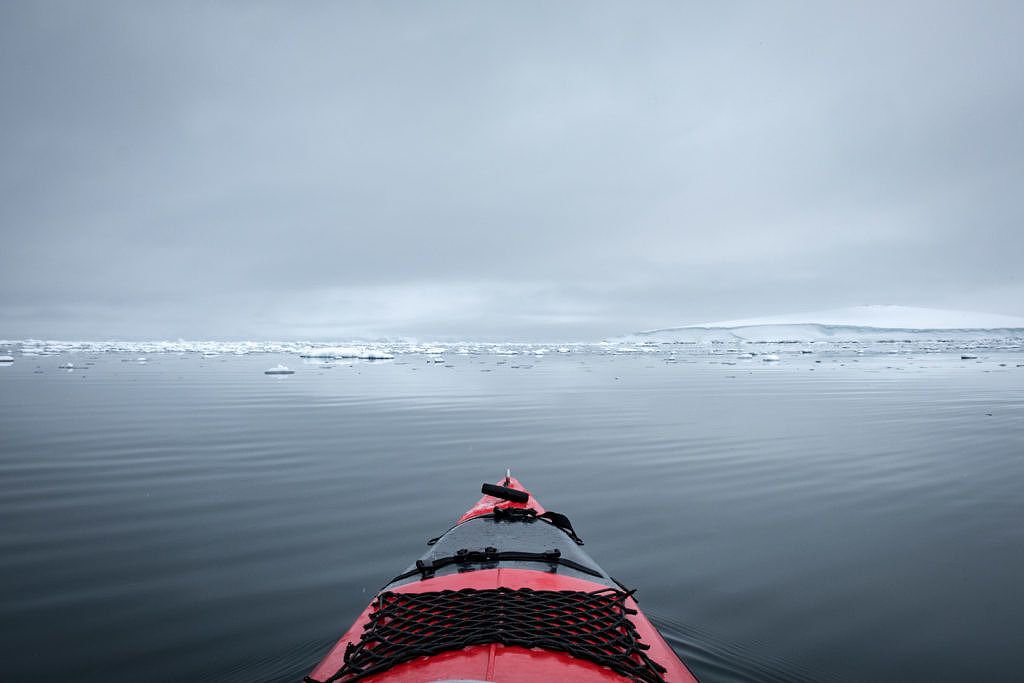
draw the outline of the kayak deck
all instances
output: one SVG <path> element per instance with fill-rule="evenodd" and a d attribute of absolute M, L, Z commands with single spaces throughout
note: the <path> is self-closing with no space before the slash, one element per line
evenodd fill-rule
<path fill-rule="evenodd" d="M 385 590 L 407 583 L 427 578 L 496 567 L 530 569 L 549 572 L 556 568 L 560 575 L 584 578 L 609 587 L 617 585 L 563 530 L 534 517 L 512 518 L 491 514 L 474 517 L 456 526 L 439 538 L 420 559 L 386 586 Z M 494 549 L 494 553 L 487 553 L 488 548 Z"/>
<path fill-rule="evenodd" d="M 526 502 L 516 502 L 485 495 L 411 567 L 387 584 L 306 680 L 318 683 L 357 680 L 399 682 L 454 681 L 535 681 L 558 680 L 564 683 L 584 683 L 602 681 L 697 682 L 638 607 L 631 591 L 626 591 L 583 551 L 574 532 L 559 525 L 565 517 L 544 511 L 529 493 Z M 507 476 L 502 485 L 526 492 L 519 482 Z"/>

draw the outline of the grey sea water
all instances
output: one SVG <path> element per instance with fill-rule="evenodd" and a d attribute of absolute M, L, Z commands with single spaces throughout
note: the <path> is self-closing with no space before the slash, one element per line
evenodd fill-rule
<path fill-rule="evenodd" d="M 650 352 L 574 347 L 569 353 L 540 355 L 446 354 L 443 364 L 415 351 L 384 362 L 304 362 L 291 353 L 207 356 L 196 353 L 129 353 L 106 349 L 22 356 L 0 369 L 0 669 L 4 681 L 298 681 L 385 583 L 478 498 L 479 485 L 511 468 L 548 508 L 569 514 L 592 556 L 621 581 L 639 588 L 639 601 L 704 683 L 748 681 L 1017 681 L 1024 669 L 1024 351 L 1011 347 L 970 352 L 901 347 L 864 352 L 782 350 L 779 362 L 670 347 Z M 297 371 L 289 377 L 263 374 L 279 362 Z"/>

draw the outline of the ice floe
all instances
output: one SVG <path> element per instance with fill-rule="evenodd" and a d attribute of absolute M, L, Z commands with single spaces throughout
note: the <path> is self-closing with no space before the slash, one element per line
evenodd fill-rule
<path fill-rule="evenodd" d="M 15 359 L 57 356 L 66 370 L 83 370 L 103 354 L 115 354 L 122 363 L 153 363 L 162 355 L 208 359 L 220 358 L 220 363 L 244 362 L 244 357 L 255 354 L 301 357 L 304 364 L 345 364 L 415 358 L 443 363 L 459 358 L 468 363 L 547 357 L 547 362 L 584 363 L 588 357 L 607 356 L 627 362 L 629 358 L 653 358 L 682 364 L 705 359 L 717 365 L 733 361 L 746 361 L 766 359 L 753 365 L 767 367 L 775 356 L 786 366 L 807 365 L 823 358 L 827 364 L 842 357 L 853 363 L 858 358 L 945 355 L 952 359 L 978 361 L 970 365 L 983 368 L 1006 360 L 1005 353 L 1024 353 L 1024 327 L 1019 336 L 992 337 L 955 334 L 948 330 L 939 339 L 882 333 L 849 340 L 839 336 L 801 340 L 776 338 L 775 334 L 752 335 L 748 340 L 729 332 L 720 339 L 705 329 L 695 336 L 678 339 L 639 337 L 592 343 L 575 342 L 558 345 L 509 341 L 493 342 L 454 340 L 425 344 L 409 340 L 342 340 L 319 343 L 307 341 L 70 341 L 32 339 L 7 341 L 0 348 L 0 355 Z M 1013 357 L 1009 367 L 1016 367 L 1020 357 Z M 412 368 L 423 364 L 411 363 Z"/>
<path fill-rule="evenodd" d="M 295 371 L 290 369 L 286 366 L 282 364 L 279 364 L 275 366 L 264 371 L 264 374 L 271 375 L 290 375 L 295 373 Z"/>
<path fill-rule="evenodd" d="M 325 347 L 307 347 L 299 352 L 299 356 L 303 358 L 326 358 L 330 359 L 353 358 L 358 358 L 362 350 L 355 347 L 347 347 L 327 346 Z"/>
<path fill-rule="evenodd" d="M 343 347 L 333 346 L 331 347 L 308 347 L 299 351 L 298 355 L 303 358 L 318 359 L 349 359 L 382 360 L 392 359 L 396 356 L 387 349 L 360 347 Z"/>

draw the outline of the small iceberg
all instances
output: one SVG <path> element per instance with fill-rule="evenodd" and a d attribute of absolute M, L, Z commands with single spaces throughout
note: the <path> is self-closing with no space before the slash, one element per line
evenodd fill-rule
<path fill-rule="evenodd" d="M 14 356 L 4 355 L 0 355 L 0 364 L 13 364 L 14 360 Z"/>
<path fill-rule="evenodd" d="M 267 369 L 264 374 L 271 375 L 290 375 L 295 373 L 295 371 L 290 369 L 286 366 L 282 364 L 278 364 L 277 366 Z"/>
<path fill-rule="evenodd" d="M 434 346 L 435 347 L 429 347 L 424 349 L 423 353 L 430 355 L 436 355 L 445 353 L 446 349 L 442 347 L 438 347 Z"/>
<path fill-rule="evenodd" d="M 964 354 L 962 355 L 961 356 L 961 360 L 972 360 L 977 359 L 977 355 L 972 355 Z"/>
<path fill-rule="evenodd" d="M 762 361 L 767 362 L 776 362 L 780 361 L 780 356 L 776 354 L 767 354 L 761 357 Z"/>

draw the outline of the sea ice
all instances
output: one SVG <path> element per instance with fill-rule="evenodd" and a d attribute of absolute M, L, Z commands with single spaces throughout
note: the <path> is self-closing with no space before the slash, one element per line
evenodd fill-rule
<path fill-rule="evenodd" d="M 736 359 L 749 361 L 770 353 L 812 359 L 801 354 L 813 350 L 814 357 L 868 358 L 878 356 L 897 357 L 908 354 L 948 354 L 955 359 L 961 355 L 985 358 L 991 353 L 1024 351 L 1024 329 L 972 330 L 900 330 L 858 327 L 830 327 L 818 324 L 770 325 L 728 329 L 682 328 L 664 331 L 667 335 L 638 335 L 591 344 L 575 343 L 558 346 L 536 343 L 486 343 L 455 341 L 422 346 L 410 340 L 364 342 L 359 341 L 313 344 L 308 341 L 70 341 L 29 339 L 13 342 L 13 347 L 0 342 L 0 357 L 25 358 L 56 356 L 59 363 L 76 356 L 70 354 L 115 354 L 124 363 L 142 362 L 139 357 L 153 361 L 158 354 L 212 358 L 220 355 L 222 362 L 246 354 L 302 355 L 304 363 L 320 362 L 349 363 L 359 360 L 386 360 L 412 354 L 426 354 L 425 358 L 489 356 L 536 356 L 572 353 L 583 359 L 590 355 L 626 355 L 655 354 L 659 360 L 668 356 L 684 363 L 702 357 L 719 361 Z M 86 371 L 91 363 L 86 361 L 64 366 L 63 370 Z M 962 318 L 953 322 L 987 322 Z M 789 347 L 780 346 L 788 342 L 796 344 Z M 918 319 L 912 322 L 923 323 L 929 320 Z M 891 314 L 901 309 L 887 309 Z"/>
<path fill-rule="evenodd" d="M 367 349 L 361 351 L 357 357 L 361 359 L 370 360 L 386 360 L 395 358 L 394 354 L 387 351 L 381 350 Z"/>
<path fill-rule="evenodd" d="M 301 358 L 358 358 L 363 350 L 353 347 L 308 347 L 299 352 Z"/>

